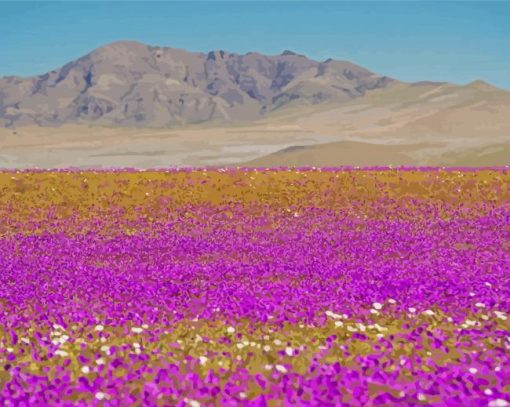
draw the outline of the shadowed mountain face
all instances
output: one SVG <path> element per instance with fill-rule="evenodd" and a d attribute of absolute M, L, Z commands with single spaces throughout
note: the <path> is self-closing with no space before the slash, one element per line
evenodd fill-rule
<path fill-rule="evenodd" d="M 328 102 L 345 102 L 364 95 L 367 91 L 386 87 L 396 81 L 376 74 L 348 62 L 331 60 L 317 62 L 287 50 L 278 56 L 267 56 L 256 53 L 241 55 L 218 51 L 207 53 L 193 53 L 178 49 L 154 47 L 135 42 L 118 42 L 97 49 L 89 54 L 58 69 L 40 76 L 28 78 L 8 77 L 0 78 L 0 126 L 49 125 L 81 122 L 120 126 L 160 127 L 212 121 L 219 122 L 234 122 L 256 120 L 282 107 L 318 104 Z"/>

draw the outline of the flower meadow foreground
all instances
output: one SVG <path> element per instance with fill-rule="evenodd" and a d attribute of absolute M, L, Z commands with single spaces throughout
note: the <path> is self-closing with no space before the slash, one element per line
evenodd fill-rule
<path fill-rule="evenodd" d="M 508 169 L 258 169 L 138 171 L 52 171 L 2 172 L 0 178 L 0 398 L 4 406 L 91 405 L 227 406 L 362 405 L 508 406 L 510 402 L 510 173 Z"/>

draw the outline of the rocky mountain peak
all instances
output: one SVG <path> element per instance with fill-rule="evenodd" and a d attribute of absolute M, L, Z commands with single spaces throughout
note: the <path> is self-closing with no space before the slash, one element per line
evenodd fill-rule
<path fill-rule="evenodd" d="M 151 46 L 135 41 L 117 41 L 98 48 L 78 59 L 43 75 L 27 78 L 8 77 L 0 79 L 0 125 L 9 126 L 30 124 L 55 125 L 72 122 L 92 122 L 105 125 L 162 127 L 210 121 L 247 121 L 257 119 L 285 106 L 324 103 L 362 96 L 368 90 L 388 86 L 394 81 L 388 78 L 376 81 L 370 71 L 348 62 L 329 60 L 321 63 L 288 50 L 277 56 L 268 56 L 253 52 L 242 55 L 219 50 L 204 53 L 166 47 Z"/>

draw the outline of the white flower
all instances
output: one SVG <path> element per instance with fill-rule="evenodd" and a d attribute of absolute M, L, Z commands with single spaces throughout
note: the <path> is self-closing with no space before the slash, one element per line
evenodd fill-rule
<path fill-rule="evenodd" d="M 281 340 L 277 339 L 275 339 L 274 342 L 274 344 L 278 346 L 282 344 Z"/>
<path fill-rule="evenodd" d="M 396 304 L 397 301 L 391 298 L 387 300 L 389 301 L 388 302 L 392 304 Z"/>
<path fill-rule="evenodd" d="M 408 312 L 412 313 L 416 313 L 417 310 L 415 309 L 417 308 L 411 307 L 407 309 L 410 311 Z"/>
<path fill-rule="evenodd" d="M 263 349 L 265 352 L 269 352 L 271 349 L 272 348 L 268 345 L 265 345 L 263 348 Z"/>
<path fill-rule="evenodd" d="M 342 315 L 338 314 L 335 313 L 329 310 L 328 310 L 324 313 L 328 316 L 334 319 L 338 319 L 342 318 Z"/>
<path fill-rule="evenodd" d="M 279 364 L 275 366 L 276 370 L 282 373 L 287 373 L 287 368 L 286 370 L 285 366 Z"/>
<path fill-rule="evenodd" d="M 418 400 L 423 401 L 427 400 L 426 399 L 426 396 L 424 394 L 420 393 L 417 396 Z"/>
<path fill-rule="evenodd" d="M 494 311 L 495 314 L 497 318 L 503 320 L 507 320 L 507 317 L 504 312 L 498 311 Z"/>
<path fill-rule="evenodd" d="M 484 394 L 489 396 L 493 394 L 493 391 L 490 389 L 488 388 L 484 390 Z"/>
<path fill-rule="evenodd" d="M 290 347 L 286 347 L 285 352 L 287 355 L 288 356 L 293 356 L 293 349 Z"/>
<path fill-rule="evenodd" d="M 478 369 L 473 367 L 471 368 L 469 368 L 469 372 L 472 374 L 476 374 L 478 371 Z"/>
<path fill-rule="evenodd" d="M 102 325 L 98 325 L 95 327 L 95 331 L 96 331 L 100 332 L 104 330 L 104 326 Z"/>
<path fill-rule="evenodd" d="M 138 334 L 143 332 L 143 328 L 139 327 L 133 327 L 132 326 L 131 331 L 134 333 Z"/>
<path fill-rule="evenodd" d="M 264 366 L 265 370 L 270 370 L 274 367 L 272 365 L 268 364 L 267 364 Z"/>
<path fill-rule="evenodd" d="M 82 366 L 81 368 L 81 372 L 85 374 L 88 374 L 90 372 L 90 368 L 87 366 Z"/>
<path fill-rule="evenodd" d="M 231 326 L 227 328 L 227 332 L 231 334 L 235 333 L 235 328 Z"/>
<path fill-rule="evenodd" d="M 474 305 L 479 308 L 483 308 L 486 306 L 484 305 L 486 304 L 482 303 L 479 302 Z"/>
<path fill-rule="evenodd" d="M 101 365 L 103 365 L 105 362 L 103 358 L 99 358 L 96 360 L 96 364 Z"/>
<path fill-rule="evenodd" d="M 200 356 L 199 358 L 200 362 L 200 364 L 204 365 L 207 362 L 208 358 L 204 356 Z"/>
<path fill-rule="evenodd" d="M 435 315 L 435 313 L 431 310 L 427 309 L 429 310 L 426 310 L 422 313 L 429 316 Z"/>
<path fill-rule="evenodd" d="M 106 396 L 105 393 L 101 392 L 97 392 L 95 395 L 96 399 L 101 400 L 105 399 Z"/>
<path fill-rule="evenodd" d="M 335 321 L 335 327 L 341 327 L 343 326 L 343 322 L 341 321 Z"/>
<path fill-rule="evenodd" d="M 374 309 L 379 310 L 381 310 L 383 306 L 381 303 L 376 302 L 375 301 L 372 305 Z"/>
<path fill-rule="evenodd" d="M 510 405 L 506 400 L 497 398 L 499 399 L 492 400 L 488 403 L 488 407 L 506 407 Z"/>
<path fill-rule="evenodd" d="M 68 353 L 66 351 L 60 350 L 58 350 L 54 353 L 59 356 L 64 357 L 68 356 Z"/>

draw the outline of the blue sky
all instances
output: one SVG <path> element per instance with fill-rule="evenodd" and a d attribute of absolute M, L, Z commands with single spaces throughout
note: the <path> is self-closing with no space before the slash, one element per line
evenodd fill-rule
<path fill-rule="evenodd" d="M 200 2 L 48 2 L 33 2 L 0 2 L 0 75 L 17 75 L 26 76 L 45 73 L 89 52 L 96 47 L 117 40 L 135 40 L 153 45 L 168 46 L 197 51 L 220 49 L 242 53 L 253 51 L 276 55 L 287 48 L 318 60 L 330 58 L 349 60 L 382 74 L 409 81 L 432 80 L 466 83 L 476 79 L 482 79 L 510 90 L 510 2 L 435 2 L 429 1 L 377 2 L 289 2 L 250 2 L 246 1 L 216 2 L 212 1 Z"/>

